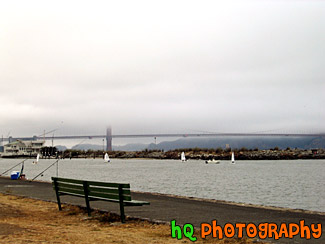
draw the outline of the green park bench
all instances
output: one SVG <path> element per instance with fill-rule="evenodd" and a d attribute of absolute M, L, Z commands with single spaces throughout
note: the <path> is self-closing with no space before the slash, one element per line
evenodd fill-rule
<path fill-rule="evenodd" d="M 91 181 L 80 180 L 64 178 L 52 177 L 53 187 L 56 193 L 57 201 L 60 212 L 62 210 L 61 205 L 60 196 L 65 195 L 70 195 L 78 197 L 84 197 L 85 199 L 88 213 L 89 217 L 91 215 L 91 211 L 89 202 L 97 200 L 119 203 L 120 208 L 121 222 L 124 223 L 125 221 L 124 206 L 136 206 L 149 205 L 149 202 L 141 201 L 131 200 L 130 184 L 111 183 Z"/>

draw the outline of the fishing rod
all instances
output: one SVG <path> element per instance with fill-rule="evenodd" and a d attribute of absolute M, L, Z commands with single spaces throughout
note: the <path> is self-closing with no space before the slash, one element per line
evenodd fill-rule
<path fill-rule="evenodd" d="M 56 163 L 58 163 L 59 159 L 58 159 L 53 163 L 40 173 L 31 180 L 30 182 L 35 180 L 35 179 L 41 175 L 47 170 L 51 167 Z M 57 176 L 58 174 L 58 164 L 57 166 Z"/>
<path fill-rule="evenodd" d="M 0 174 L 0 176 L 6 173 L 16 167 L 20 164 L 24 164 L 24 162 L 28 159 L 24 159 L 23 161 L 17 164 L 11 168 L 7 170 Z"/>
<path fill-rule="evenodd" d="M 20 173 L 20 177 L 22 178 L 23 177 L 24 163 L 23 161 L 22 164 L 22 165 Z M 25 177 L 24 176 L 24 178 L 25 178 Z"/>

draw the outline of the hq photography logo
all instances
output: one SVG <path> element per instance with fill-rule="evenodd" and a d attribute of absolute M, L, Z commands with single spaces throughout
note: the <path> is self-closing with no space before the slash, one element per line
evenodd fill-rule
<path fill-rule="evenodd" d="M 318 239 L 322 236 L 322 224 L 317 224 L 305 225 L 305 220 L 302 220 L 298 223 L 283 223 L 279 225 L 275 223 L 261 223 L 257 225 L 250 223 L 247 224 L 243 223 L 234 223 L 236 224 L 226 223 L 223 227 L 218 225 L 216 220 L 212 220 L 211 224 L 207 223 L 201 223 L 200 236 L 203 240 L 209 236 L 219 239 L 237 237 L 242 239 L 244 235 L 250 238 L 258 238 L 262 240 L 268 238 L 272 238 L 275 240 L 282 238 L 287 238 L 291 239 L 298 235 L 301 238 L 309 240 L 310 238 Z M 195 230 L 193 225 L 188 223 L 182 227 L 176 224 L 176 220 L 173 220 L 170 222 L 171 226 L 171 237 L 180 240 L 183 238 L 187 238 L 194 243 L 197 239 L 195 235 Z"/>

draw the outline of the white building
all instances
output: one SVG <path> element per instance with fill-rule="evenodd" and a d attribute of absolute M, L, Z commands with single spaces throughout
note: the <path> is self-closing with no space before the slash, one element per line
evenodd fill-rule
<path fill-rule="evenodd" d="M 4 152 L 0 155 L 3 157 L 17 157 L 32 156 L 36 156 L 41 150 L 45 142 L 46 141 L 28 141 L 16 140 L 15 142 L 9 143 L 5 145 L 4 146 Z"/>

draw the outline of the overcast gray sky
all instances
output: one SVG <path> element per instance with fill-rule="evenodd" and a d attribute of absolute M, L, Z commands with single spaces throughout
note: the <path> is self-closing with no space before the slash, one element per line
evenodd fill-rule
<path fill-rule="evenodd" d="M 325 1 L 319 1 L 168 1 L 68 1 L 46 1 L 42 0 L 16 1 L 0 1 L 0 78 L 1 82 L 0 113 L 0 131 L 1 135 L 24 136 L 36 135 L 60 127 L 56 134 L 70 134 L 105 133 L 105 126 L 112 125 L 114 134 L 131 133 L 163 133 L 204 131 L 223 132 L 252 132 L 265 130 L 311 132 L 325 131 L 324 121 L 325 83 Z"/>

